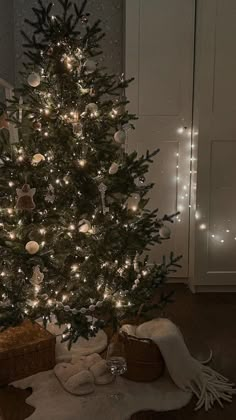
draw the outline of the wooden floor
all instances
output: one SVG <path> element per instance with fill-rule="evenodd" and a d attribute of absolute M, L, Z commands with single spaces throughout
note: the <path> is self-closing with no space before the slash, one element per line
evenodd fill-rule
<path fill-rule="evenodd" d="M 169 287 L 176 290 L 176 302 L 169 306 L 166 315 L 176 323 L 181 329 L 185 337 L 187 343 L 193 355 L 199 358 L 207 358 L 210 347 L 213 351 L 213 361 L 211 365 L 220 372 L 236 382 L 236 294 L 202 294 L 192 295 L 185 286 L 174 285 Z M 216 407 L 206 414 L 202 409 L 199 413 L 194 411 L 194 400 L 186 407 L 180 410 L 166 413 L 140 413 L 133 416 L 131 420 L 187 420 L 191 419 L 212 420 L 236 420 L 236 395 L 232 404 L 226 404 L 224 410 L 218 407 Z M 30 390 L 22 391 L 9 387 L 0 389 L 0 413 L 4 420 L 23 420 L 32 414 L 34 409 L 26 404 L 25 400 L 30 393 Z M 47 420 L 57 420 L 48 418 Z"/>

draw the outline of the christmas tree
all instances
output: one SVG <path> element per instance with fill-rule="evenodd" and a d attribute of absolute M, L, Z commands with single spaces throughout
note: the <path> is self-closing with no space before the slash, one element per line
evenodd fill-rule
<path fill-rule="evenodd" d="M 125 90 L 131 80 L 126 80 L 124 75 L 110 75 L 99 63 L 100 48 L 99 43 L 103 36 L 99 21 L 90 25 L 85 1 L 79 6 L 68 0 L 58 0 L 62 14 L 53 16 L 53 3 L 45 7 L 42 0 L 38 0 L 38 7 L 33 9 L 36 20 L 26 22 L 33 30 L 32 37 L 23 32 L 26 60 L 22 74 L 22 86 L 15 90 L 14 97 L 7 105 L 8 120 L 19 129 L 19 142 L 11 145 L 6 125 L 0 130 L 1 140 L 1 164 L 0 169 L 1 197 L 0 252 L 1 258 L 0 281 L 0 327 L 19 324 L 25 318 L 36 320 L 42 317 L 45 324 L 52 319 L 68 325 L 64 336 L 70 344 L 80 336 L 88 337 L 95 334 L 102 325 L 111 323 L 115 329 L 122 320 L 130 318 L 142 310 L 144 314 L 157 307 L 162 307 L 170 297 L 161 292 L 159 300 L 153 303 L 156 290 L 164 284 L 169 273 L 177 268 L 179 259 L 172 255 L 158 264 L 149 264 L 148 253 L 150 246 L 161 243 L 169 234 L 168 222 L 172 222 L 175 215 L 158 217 L 157 212 L 148 210 L 148 194 L 153 185 L 146 182 L 145 175 L 158 150 L 139 157 L 136 152 L 127 155 L 125 148 L 128 131 L 134 129 L 132 122 L 136 118 L 126 110 Z M 2 116 L 7 111 L 2 107 Z"/>

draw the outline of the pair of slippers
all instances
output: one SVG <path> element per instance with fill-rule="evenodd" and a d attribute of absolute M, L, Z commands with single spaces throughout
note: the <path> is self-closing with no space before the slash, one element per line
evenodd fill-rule
<path fill-rule="evenodd" d="M 92 393 L 95 389 L 95 385 L 104 385 L 108 384 L 112 382 L 114 378 L 107 368 L 106 361 L 97 353 L 87 356 L 83 356 L 74 364 L 66 363 L 62 363 L 55 365 L 54 372 L 58 379 L 61 383 L 65 390 L 75 395 L 84 395 Z"/>

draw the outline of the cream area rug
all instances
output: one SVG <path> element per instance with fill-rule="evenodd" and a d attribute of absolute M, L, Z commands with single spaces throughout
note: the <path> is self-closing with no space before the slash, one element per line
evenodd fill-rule
<path fill-rule="evenodd" d="M 117 382 L 109 385 L 105 385 L 96 386 L 96 390 L 93 394 L 81 397 L 72 395 L 65 391 L 57 379 L 53 371 L 47 371 L 13 383 L 15 387 L 23 389 L 30 387 L 34 390 L 32 394 L 26 401 L 28 405 L 34 406 L 36 410 L 27 420 L 102 420 L 128 420 L 131 415 L 139 411 L 145 410 L 168 411 L 180 408 L 188 404 L 192 396 L 192 392 L 186 392 L 179 389 L 173 382 L 167 374 L 154 383 L 140 383 L 132 382 L 122 378 L 118 378 Z M 117 392 L 122 394 L 120 400 L 113 397 Z"/>

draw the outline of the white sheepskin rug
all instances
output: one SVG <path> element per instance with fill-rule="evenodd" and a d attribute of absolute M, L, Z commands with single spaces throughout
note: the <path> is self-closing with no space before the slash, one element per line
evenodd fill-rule
<path fill-rule="evenodd" d="M 49 371 L 40 373 L 31 377 L 15 382 L 13 386 L 23 389 L 30 387 L 33 389 L 33 394 L 25 401 L 30 405 L 36 408 L 35 412 L 27 420 L 95 420 L 104 420 L 108 419 L 117 420 L 128 420 L 131 415 L 141 410 L 145 410 L 168 411 L 180 408 L 188 404 L 192 396 L 192 392 L 186 392 L 179 389 L 172 381 L 169 376 L 165 375 L 157 381 L 152 383 L 135 383 L 122 378 L 118 378 L 117 382 L 109 385 L 97 386 L 93 394 L 86 396 L 74 396 L 65 391 L 57 379 L 53 371 Z M 115 393 L 122 393 L 122 397 L 119 401 L 111 395 Z"/>

